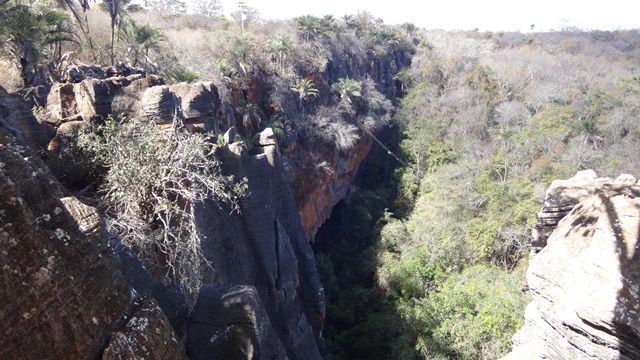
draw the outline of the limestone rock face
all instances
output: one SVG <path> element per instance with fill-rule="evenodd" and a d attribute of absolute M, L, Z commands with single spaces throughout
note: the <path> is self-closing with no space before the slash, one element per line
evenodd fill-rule
<path fill-rule="evenodd" d="M 531 259 L 527 273 L 527 279 L 533 298 L 526 311 L 526 323 L 514 338 L 514 349 L 505 359 L 640 359 L 640 186 L 632 176 L 624 175 L 615 180 L 604 178 L 597 178 L 593 172 L 583 173 L 571 179 L 553 184 L 548 191 L 545 207 L 549 204 L 574 204 L 559 221 L 546 240 L 546 246 Z"/>

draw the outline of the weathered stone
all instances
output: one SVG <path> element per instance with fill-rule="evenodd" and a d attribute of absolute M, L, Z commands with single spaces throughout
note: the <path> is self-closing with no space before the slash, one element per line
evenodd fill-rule
<path fill-rule="evenodd" d="M 6 144 L 14 142 L 23 146 L 31 152 L 41 153 L 46 149 L 47 145 L 55 133 L 55 129 L 48 124 L 39 122 L 34 115 L 30 106 L 18 95 L 12 95 L 0 96 L 0 128 L 4 128 L 7 131 L 0 133 L 0 142 Z"/>
<path fill-rule="evenodd" d="M 0 327 L 0 357 L 10 359 L 80 359 L 97 358 L 102 354 L 110 338 L 113 344 L 120 336 L 118 332 L 113 336 L 112 332 L 125 324 L 124 318 L 135 308 L 135 292 L 119 270 L 107 243 L 97 211 L 72 197 L 63 197 L 63 189 L 46 166 L 25 142 L 29 137 L 20 130 L 31 131 L 32 126 L 18 126 L 12 123 L 13 118 L 0 114 L 4 125 L 0 127 Z M 163 317 L 155 322 L 154 334 L 130 334 L 132 338 L 142 336 L 148 339 L 164 339 L 174 334 Z M 173 342 L 166 344 L 150 340 L 158 359 L 164 355 L 182 352 L 182 346 Z M 110 353 L 116 358 L 126 358 L 126 348 L 113 347 Z"/>
<path fill-rule="evenodd" d="M 65 209 L 70 215 L 73 220 L 77 225 L 77 230 L 89 237 L 99 240 L 105 240 L 104 224 L 103 220 L 96 208 L 86 205 L 74 197 L 65 197 L 60 199 Z M 106 243 L 98 245 L 106 245 Z"/>
<path fill-rule="evenodd" d="M 167 86 L 155 86 L 157 87 L 148 88 L 144 93 L 140 101 L 140 107 L 138 111 L 139 118 L 161 125 L 168 124 L 172 124 L 177 119 L 182 119 L 182 114 L 180 110 L 180 100 L 172 90 Z"/>
<path fill-rule="evenodd" d="M 213 131 L 216 135 L 218 132 L 218 126 L 221 116 L 221 106 L 217 88 L 210 82 L 198 82 L 193 84 L 181 83 L 170 86 L 170 89 L 175 92 L 181 101 L 182 116 L 189 127 L 199 129 L 206 132 Z"/>
<path fill-rule="evenodd" d="M 593 172 L 588 178 L 583 177 L 580 181 L 572 180 L 554 183 L 548 193 L 549 199 L 580 199 L 575 208 L 561 220 L 546 241 L 546 246 L 530 260 L 527 279 L 533 298 L 526 311 L 524 327 L 514 336 L 514 349 L 505 359 L 640 359 L 640 232 L 640 188 L 631 176 L 626 175 L 616 180 L 597 178 Z M 557 185 L 564 184 L 565 194 Z"/>
<path fill-rule="evenodd" d="M 98 122 L 104 121 L 113 112 L 111 107 L 115 94 L 122 88 L 129 85 L 135 80 L 140 79 L 141 75 L 134 75 L 127 77 L 115 77 L 102 80 L 98 79 L 88 79 L 74 85 L 74 91 L 76 98 L 77 113 L 87 120 Z"/>
<path fill-rule="evenodd" d="M 324 292 L 319 279 L 312 250 L 304 235 L 295 203 L 283 170 L 279 154 L 275 146 L 265 146 L 260 154 L 250 154 L 242 143 L 233 143 L 218 150 L 217 155 L 221 161 L 225 173 L 240 178 L 247 178 L 250 195 L 240 201 L 241 215 L 236 213 L 230 215 L 230 209 L 213 202 L 206 202 L 197 212 L 200 231 L 205 237 L 202 246 L 213 267 L 204 280 L 208 285 L 250 285 L 255 287 L 269 319 L 289 357 L 301 359 L 317 359 L 321 357 L 322 344 L 321 333 L 324 314 Z M 194 316 L 191 322 L 199 322 L 198 318 Z"/>
<path fill-rule="evenodd" d="M 285 351 L 269 321 L 269 316 L 262 305 L 261 300 L 255 288 L 251 286 L 234 286 L 206 287 L 201 290 L 192 314 L 192 319 L 187 337 L 187 350 L 192 360 L 204 359 L 287 359 Z"/>
<path fill-rule="evenodd" d="M 547 239 L 553 231 L 560 220 L 570 212 L 577 203 L 594 192 L 597 186 L 598 182 L 596 173 L 592 170 L 585 170 L 579 172 L 572 178 L 565 180 L 554 180 L 547 190 L 542 208 L 538 216 L 536 226 L 533 232 L 532 251 L 534 254 L 541 250 L 546 244 Z"/>
<path fill-rule="evenodd" d="M 122 115 L 130 117 L 136 114 L 141 105 L 140 102 L 146 89 L 156 86 L 164 85 L 164 80 L 156 75 L 149 75 L 149 76 L 132 81 L 130 84 L 118 90 L 115 94 L 111 104 L 111 112 L 114 114 Z"/>
<path fill-rule="evenodd" d="M 128 316 L 127 322 L 123 329 L 112 334 L 109 344 L 103 354 L 102 360 L 172 359 L 179 360 L 187 359 L 182 347 L 166 317 L 155 301 L 145 297 L 134 312 Z"/>
<path fill-rule="evenodd" d="M 228 144 L 232 144 L 234 141 L 236 134 L 236 130 L 234 126 L 232 126 L 224 133 L 223 138 L 223 142 L 225 145 Z"/>
<path fill-rule="evenodd" d="M 126 310 L 130 300 L 130 289 L 109 258 L 107 249 L 91 242 L 80 232 L 58 199 L 61 191 L 49 172 L 36 158 L 25 160 L 24 156 L 4 145 L 0 145 L 0 231 L 0 325 L 2 332 L 0 343 L 3 357 L 17 359 L 65 358 L 69 359 L 94 358 L 100 353 L 111 332 L 112 327 Z"/>

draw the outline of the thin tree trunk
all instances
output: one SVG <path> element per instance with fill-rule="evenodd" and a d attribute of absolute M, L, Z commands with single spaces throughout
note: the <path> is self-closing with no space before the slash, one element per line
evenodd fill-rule
<path fill-rule="evenodd" d="M 111 32 L 111 66 L 115 66 L 115 51 L 114 47 L 115 35 L 115 24 L 112 23 Z"/>

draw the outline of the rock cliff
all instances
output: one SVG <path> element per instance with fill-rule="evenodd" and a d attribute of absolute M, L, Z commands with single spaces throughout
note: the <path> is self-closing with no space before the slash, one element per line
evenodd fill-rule
<path fill-rule="evenodd" d="M 3 357 L 28 359 L 81 358 L 127 359 L 193 358 L 316 359 L 326 357 L 322 337 L 324 295 L 309 242 L 334 207 L 350 190 L 351 182 L 372 146 L 372 140 L 362 132 L 350 151 L 311 146 L 293 129 L 292 140 L 280 145 L 270 128 L 258 134 L 252 147 L 233 138 L 238 101 L 257 103 L 264 108 L 272 85 L 265 80 L 250 81 L 250 89 L 231 89 L 231 102 L 225 103 L 212 82 L 167 85 L 157 76 L 136 73 L 115 75 L 92 66 L 86 71 L 72 73 L 66 83 L 54 84 L 47 95 L 44 111 L 36 112 L 18 96 L 0 92 L 0 262 L 2 268 L 0 318 L 4 336 L 0 343 Z M 97 171 L 76 154 L 72 140 L 84 127 L 102 124 L 111 114 L 140 118 L 165 127 L 177 123 L 194 131 L 213 131 L 214 136 L 231 129 L 216 154 L 226 174 L 248 179 L 249 196 L 241 200 L 239 215 L 212 201 L 199 205 L 197 216 L 205 254 L 212 263 L 194 307 L 190 309 L 178 287 L 168 285 L 145 268 L 132 252 L 106 231 L 100 213 L 85 200 L 72 196 L 94 185 Z M 398 95 L 394 72 L 410 63 L 410 54 L 400 53 L 384 59 L 373 58 L 361 63 L 337 56 L 316 79 L 324 94 L 310 108 L 331 100 L 330 83 L 341 77 L 372 77 L 388 98 Z M 301 115 L 295 105 L 283 110 L 292 119 Z M 315 169 L 320 162 L 328 168 L 320 177 Z"/>
<path fill-rule="evenodd" d="M 540 251 L 531 258 L 527 274 L 527 280 L 533 299 L 526 310 L 525 325 L 514 337 L 514 349 L 505 359 L 640 359 L 640 241 L 640 184 L 631 175 L 622 175 L 616 179 L 598 178 L 593 171 L 582 171 L 571 179 L 553 182 L 547 192 L 544 207 L 539 216 L 534 244 Z"/>
<path fill-rule="evenodd" d="M 64 190 L 39 157 L 37 147 L 43 134 L 49 133 L 47 125 L 36 123 L 32 116 L 21 116 L 27 113 L 20 102 L 12 101 L 13 108 L 3 107 L 0 116 L 0 222 L 0 321 L 3 330 L 0 345 L 3 359 L 77 359 L 105 357 L 111 359 L 134 359 L 155 354 L 172 354 L 175 359 L 184 358 L 184 352 L 165 316 L 156 304 L 140 298 L 116 265 L 109 249 L 100 216 L 96 210 L 73 197 L 65 196 Z M 153 324 L 153 326 L 137 327 L 136 340 L 120 339 L 135 318 L 136 323 Z"/>

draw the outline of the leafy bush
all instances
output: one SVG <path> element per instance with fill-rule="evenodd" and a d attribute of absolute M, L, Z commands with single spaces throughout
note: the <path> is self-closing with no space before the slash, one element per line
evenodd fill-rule
<path fill-rule="evenodd" d="M 524 308 L 528 300 L 519 289 L 523 279 L 523 271 L 510 272 L 493 266 L 477 265 L 468 267 L 459 274 L 454 274 L 438 282 L 435 289 L 429 293 L 427 297 L 413 302 L 409 301 L 401 305 L 401 312 L 413 329 L 429 329 L 430 336 L 419 335 L 417 347 L 422 354 L 429 358 L 439 355 L 463 359 L 498 359 L 509 351 L 511 336 L 522 324 L 524 319 Z"/>
<path fill-rule="evenodd" d="M 79 146 L 91 154 L 94 161 L 107 169 L 102 189 L 110 231 L 120 236 L 124 244 L 132 248 L 151 269 L 158 266 L 158 258 L 165 258 L 166 268 L 160 270 L 164 271 L 168 280 L 178 283 L 193 300 L 200 286 L 202 271 L 209 264 L 201 249 L 201 239 L 196 227 L 193 208 L 205 199 L 212 199 L 230 205 L 233 211 L 238 211 L 238 199 L 246 193 L 246 183 L 221 174 L 219 162 L 212 155 L 215 146 L 208 142 L 204 135 L 190 134 L 178 129 L 163 130 L 154 124 L 135 121 L 116 121 L 111 119 L 94 131 L 79 135 Z"/>
<path fill-rule="evenodd" d="M 200 77 L 200 74 L 192 70 L 185 67 L 179 66 L 174 70 L 173 77 L 177 82 L 188 82 L 188 83 L 192 82 L 196 80 Z"/>

